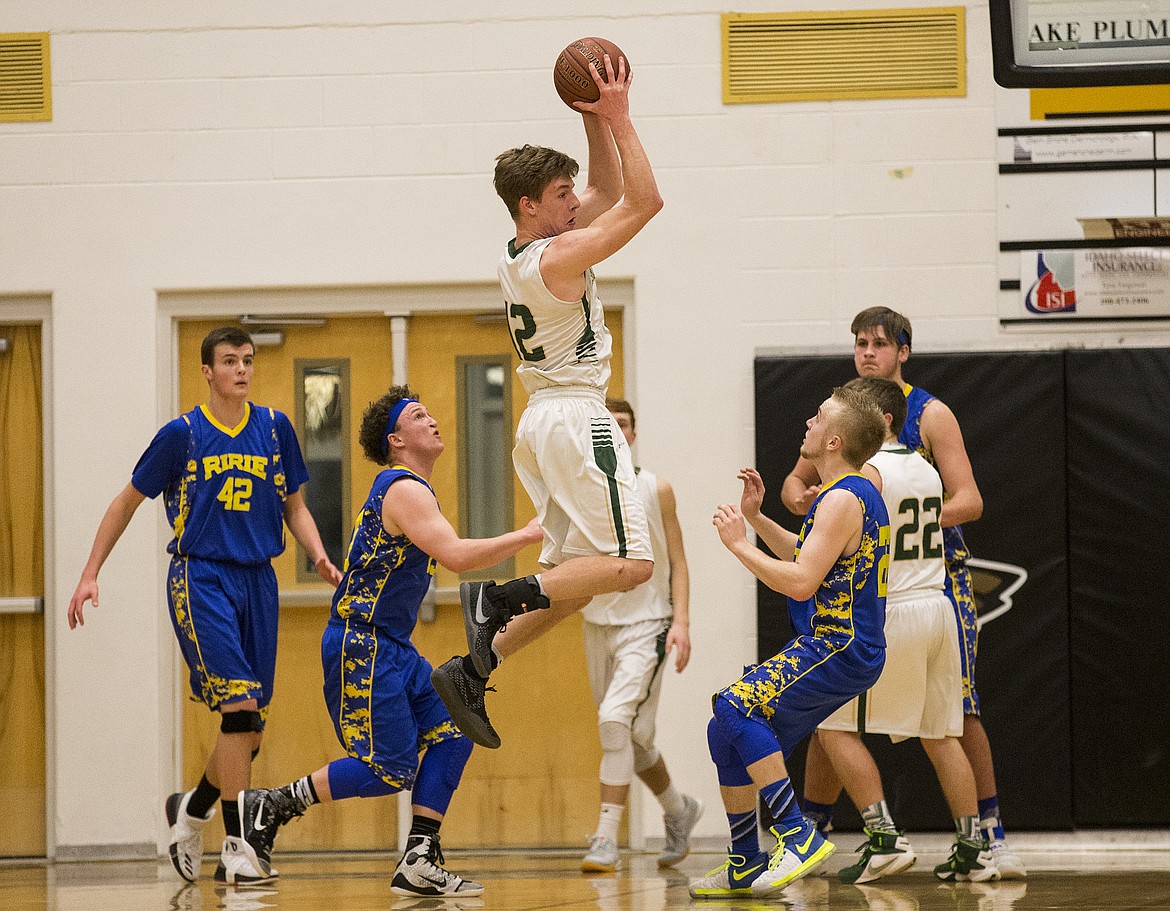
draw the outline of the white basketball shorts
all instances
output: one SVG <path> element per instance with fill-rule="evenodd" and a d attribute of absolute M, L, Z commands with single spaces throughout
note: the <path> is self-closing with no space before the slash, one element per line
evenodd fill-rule
<path fill-rule="evenodd" d="M 887 643 L 885 664 L 879 679 L 870 690 L 838 709 L 818 727 L 829 730 L 887 734 L 895 742 L 914 737 L 930 739 L 962 735 L 963 729 L 962 682 L 955 614 L 952 604 L 940 590 L 937 594 L 927 593 L 887 602 L 885 632 Z"/>
<path fill-rule="evenodd" d="M 648 525 L 639 496 L 629 448 L 606 406 L 601 390 L 586 386 L 543 389 L 533 393 L 518 425 L 513 460 L 516 473 L 533 502 L 546 536 L 539 561 L 548 568 L 577 556 L 605 555 L 653 561 Z"/>

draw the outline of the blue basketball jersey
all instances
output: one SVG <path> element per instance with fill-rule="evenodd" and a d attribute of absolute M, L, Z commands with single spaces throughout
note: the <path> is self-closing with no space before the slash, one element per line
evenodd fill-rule
<path fill-rule="evenodd" d="M 918 387 L 906 384 L 903 390 L 907 398 L 907 417 L 899 436 L 899 442 L 915 451 L 929 462 L 937 470 L 937 464 L 923 444 L 921 433 L 921 422 L 923 411 L 930 402 L 936 401 L 936 397 Z M 945 560 L 949 564 L 964 561 L 971 556 L 964 539 L 961 526 L 957 526 L 942 528 Z"/>
<path fill-rule="evenodd" d="M 842 635 L 859 640 L 875 647 L 885 648 L 885 605 L 888 568 L 889 520 L 885 503 L 873 483 L 860 474 L 846 474 L 824 487 L 818 495 L 805 518 L 797 543 L 795 557 L 799 558 L 800 548 L 813 526 L 817 507 L 830 490 L 847 490 L 858 498 L 864 510 L 862 531 L 859 546 L 853 554 L 838 558 L 813 597 L 803 602 L 789 597 L 789 612 L 797 635 Z"/>
<path fill-rule="evenodd" d="M 216 422 L 205 405 L 176 418 L 161 428 L 136 465 L 131 479 L 134 488 L 150 499 L 164 492 L 166 513 L 175 536 L 168 546 L 169 553 L 247 565 L 265 564 L 285 550 L 283 518 L 285 499 L 309 479 L 294 429 L 284 413 L 246 403 L 244 419 L 233 429 Z"/>
<path fill-rule="evenodd" d="M 420 606 L 434 573 L 435 561 L 404 535 L 390 535 L 382 523 L 382 508 L 385 495 L 393 483 L 405 479 L 422 484 L 433 493 L 433 489 L 423 478 L 401 466 L 394 466 L 379 473 L 356 521 L 344 567 L 344 577 L 334 593 L 332 608 L 332 618 L 360 623 L 373 627 L 401 643 L 408 643 L 417 621 Z"/>

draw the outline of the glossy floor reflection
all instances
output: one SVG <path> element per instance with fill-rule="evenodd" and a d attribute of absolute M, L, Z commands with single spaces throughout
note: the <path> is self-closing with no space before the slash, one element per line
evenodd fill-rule
<path fill-rule="evenodd" d="M 985 884 L 941 884 L 929 872 L 945 856 L 945 840 L 918 840 L 919 864 L 910 872 L 864 887 L 842 885 L 834 875 L 812 876 L 793 885 L 781 899 L 693 903 L 687 892 L 687 882 L 722 863 L 722 856 L 714 851 L 695 852 L 675 870 L 659 871 L 652 853 L 623 852 L 623 868 L 614 875 L 581 875 L 577 852 L 447 852 L 449 868 L 486 886 L 483 897 L 445 900 L 401 898 L 389 893 L 389 877 L 395 858 L 385 855 L 277 855 L 280 881 L 267 887 L 225 888 L 212 882 L 213 863 L 204 864 L 204 881 L 183 885 L 166 862 L 0 863 L 0 910 L 11 911 L 281 911 L 540 911 L 557 908 L 584 911 L 688 911 L 707 908 L 723 911 L 942 911 L 1009 911 L 1170 909 L 1170 847 L 1164 844 L 1091 846 L 1081 843 L 1032 841 L 1015 847 L 1030 868 L 1028 880 Z M 849 862 L 853 836 L 841 835 L 839 853 L 825 865 L 831 874 Z"/>

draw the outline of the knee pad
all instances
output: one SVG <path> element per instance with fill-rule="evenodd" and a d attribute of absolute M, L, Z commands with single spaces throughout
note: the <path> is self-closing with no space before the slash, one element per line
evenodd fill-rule
<path fill-rule="evenodd" d="M 754 716 L 746 716 L 727 700 L 722 698 L 716 698 L 714 708 L 714 723 L 722 733 L 723 737 L 734 751 L 745 768 L 765 757 L 781 751 L 779 742 L 771 728 L 766 722 Z"/>
<path fill-rule="evenodd" d="M 263 720 L 260 712 L 251 710 L 221 712 L 221 732 L 229 734 L 250 733 L 261 733 L 264 728 Z"/>
<path fill-rule="evenodd" d="M 648 748 L 640 746 L 636 741 L 633 745 L 634 753 L 634 767 L 635 773 L 639 775 L 654 766 L 658 761 L 660 757 L 660 752 L 652 745 Z"/>
<path fill-rule="evenodd" d="M 357 787 L 357 796 L 360 798 L 370 798 L 384 796 L 394 793 L 397 793 L 400 789 L 389 784 L 380 778 L 371 775 L 370 779 Z"/>
<path fill-rule="evenodd" d="M 445 815 L 455 790 L 459 785 L 463 771 L 473 749 L 473 743 L 465 737 L 460 736 L 439 741 L 428 745 L 420 763 L 412 795 L 412 803 L 423 806 Z"/>
<path fill-rule="evenodd" d="M 354 797 L 375 797 L 397 792 L 404 788 L 391 785 L 378 776 L 369 765 L 352 757 L 345 757 L 328 764 L 328 778 L 330 790 L 334 800 L 342 800 Z M 405 784 L 408 789 L 413 780 Z"/>
<path fill-rule="evenodd" d="M 604 721 L 599 724 L 600 739 L 603 752 L 600 765 L 600 779 L 603 784 L 618 786 L 628 785 L 632 782 L 634 774 L 634 750 L 628 726 L 621 722 L 613 721 Z"/>

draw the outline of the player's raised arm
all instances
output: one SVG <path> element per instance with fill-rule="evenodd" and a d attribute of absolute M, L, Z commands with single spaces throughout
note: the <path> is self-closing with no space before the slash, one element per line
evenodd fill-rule
<path fill-rule="evenodd" d="M 632 76 L 625 68 L 624 59 L 618 61 L 616 73 L 613 61 L 606 55 L 607 83 L 591 68 L 600 93 L 598 101 L 590 105 L 581 104 L 581 110 L 593 115 L 603 123 L 604 130 L 586 130 L 590 140 L 590 165 L 593 166 L 595 150 L 601 160 L 606 160 L 606 131 L 611 136 L 620 164 L 624 194 L 618 203 L 589 219 L 588 209 L 602 209 L 604 198 L 600 190 L 596 193 L 596 201 L 590 201 L 588 188 L 581 196 L 581 227 L 558 236 L 544 253 L 541 262 L 541 273 L 550 288 L 563 282 L 578 282 L 582 273 L 619 250 L 635 236 L 663 206 L 651 165 L 629 115 L 628 94 Z M 590 187 L 595 179 L 590 173 Z"/>

